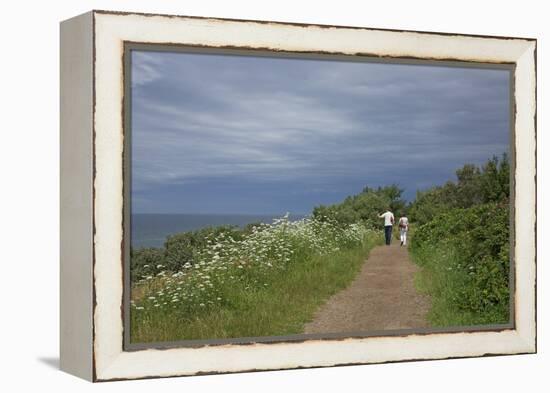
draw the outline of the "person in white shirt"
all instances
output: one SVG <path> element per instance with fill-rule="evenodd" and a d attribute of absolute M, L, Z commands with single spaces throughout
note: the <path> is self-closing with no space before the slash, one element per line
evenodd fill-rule
<path fill-rule="evenodd" d="M 400 233 L 401 246 L 406 245 L 407 239 L 408 226 L 409 226 L 408 218 L 404 215 L 400 217 L 398 225 L 399 225 Z"/>
<path fill-rule="evenodd" d="M 385 235 L 385 239 L 386 245 L 390 245 L 391 241 L 392 229 L 392 227 L 394 223 L 394 216 L 392 212 L 388 209 L 387 211 L 383 213 L 378 216 L 380 218 L 384 218 L 385 222 L 385 232 L 384 230 Z"/>

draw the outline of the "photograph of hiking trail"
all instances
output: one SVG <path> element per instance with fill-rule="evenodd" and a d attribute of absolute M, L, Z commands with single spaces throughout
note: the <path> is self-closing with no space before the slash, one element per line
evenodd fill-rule
<path fill-rule="evenodd" d="M 128 303 L 129 343 L 138 344 L 272 337 L 287 338 L 294 335 L 361 334 L 417 329 L 454 328 L 507 324 L 511 321 L 510 198 L 511 158 L 511 69 L 500 65 L 423 62 L 382 62 L 363 57 L 308 57 L 284 54 L 201 51 L 136 45 L 130 52 L 128 79 L 131 103 L 125 138 L 129 147 L 129 194 L 126 230 L 130 240 Z"/>

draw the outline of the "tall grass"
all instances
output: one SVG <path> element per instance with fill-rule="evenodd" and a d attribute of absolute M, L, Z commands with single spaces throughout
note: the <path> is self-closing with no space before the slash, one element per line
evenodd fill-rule
<path fill-rule="evenodd" d="M 131 311 L 131 342 L 149 342 L 259 336 L 288 335 L 302 332 L 304 323 L 310 320 L 318 306 L 334 293 L 348 285 L 357 273 L 371 248 L 382 241 L 378 233 L 360 224 L 354 224 L 343 227 L 329 220 L 306 219 L 290 223 L 286 216 L 270 225 L 264 224 L 255 227 L 249 235 L 237 240 L 223 233 L 207 240 L 206 245 L 200 253 L 197 263 L 184 265 L 184 270 L 169 273 L 165 271 L 147 277 L 134 287 Z"/>
<path fill-rule="evenodd" d="M 507 301 L 499 302 L 482 310 L 468 307 L 464 304 L 466 299 L 465 293 L 470 293 L 470 296 L 482 298 L 488 295 L 488 289 L 474 289 L 472 285 L 472 275 L 460 268 L 460 251 L 450 244 L 443 248 L 433 246 L 425 247 L 414 254 L 414 259 L 421 262 L 424 267 L 416 277 L 416 285 L 419 291 L 430 295 L 432 302 L 432 307 L 427 317 L 433 326 L 438 327 L 464 326 L 490 324 L 507 323 L 509 313 Z"/>

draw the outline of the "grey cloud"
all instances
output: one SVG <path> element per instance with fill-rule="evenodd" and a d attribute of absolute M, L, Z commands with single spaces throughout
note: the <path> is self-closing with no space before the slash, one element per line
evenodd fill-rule
<path fill-rule="evenodd" d="M 339 186 L 344 189 L 363 183 L 392 183 L 397 179 L 408 188 L 409 196 L 421 187 L 452 178 L 455 168 L 466 162 L 481 163 L 493 155 L 508 151 L 508 72 L 500 70 L 279 59 L 150 52 L 135 54 L 133 60 L 132 121 L 133 187 L 144 201 L 148 193 L 169 184 L 188 185 L 184 192 L 192 192 L 193 185 L 222 178 L 244 179 L 272 191 L 272 184 L 290 184 L 318 190 L 332 188 L 326 184 L 348 182 Z"/>

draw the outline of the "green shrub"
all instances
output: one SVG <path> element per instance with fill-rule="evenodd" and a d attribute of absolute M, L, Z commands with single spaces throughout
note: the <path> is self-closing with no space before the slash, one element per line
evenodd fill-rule
<path fill-rule="evenodd" d="M 245 234 L 251 231 L 253 226 L 248 227 L 242 230 L 234 226 L 220 226 L 218 227 L 210 227 L 199 230 L 179 233 L 167 237 L 163 248 L 145 248 L 131 249 L 130 257 L 131 273 L 131 281 L 136 282 L 145 278 L 151 275 L 156 276 L 160 271 L 171 272 L 176 272 L 182 270 L 185 264 L 194 265 L 201 250 L 205 248 L 209 239 L 215 238 L 222 233 L 236 240 L 242 239 Z"/>
<path fill-rule="evenodd" d="M 362 192 L 356 195 L 349 196 L 341 203 L 328 206 L 321 205 L 313 209 L 313 216 L 317 219 L 321 220 L 328 219 L 335 221 L 344 227 L 351 224 L 361 222 L 373 228 L 383 229 L 384 221 L 377 216 L 389 208 L 394 214 L 397 217 L 405 212 L 405 203 L 401 196 L 404 190 L 395 185 L 390 186 L 374 188 L 365 187 Z"/>
<path fill-rule="evenodd" d="M 492 202 L 464 209 L 457 208 L 438 215 L 434 219 L 416 229 L 410 248 L 414 261 L 422 267 L 419 280 L 419 286 L 431 295 L 434 304 L 430 318 L 435 325 L 480 324 L 509 322 L 509 207 L 506 202 L 496 203 Z"/>
<path fill-rule="evenodd" d="M 218 236 L 221 232 L 235 239 L 242 239 L 242 231 L 233 226 L 219 226 L 217 227 L 210 227 L 195 231 L 185 232 L 176 234 L 167 237 L 164 246 L 165 251 L 164 258 L 166 265 L 166 270 L 173 272 L 180 271 L 186 263 L 193 265 L 196 261 L 198 252 L 205 247 L 209 238 Z"/>
<path fill-rule="evenodd" d="M 150 274 L 156 274 L 165 269 L 164 250 L 159 248 L 142 248 L 138 249 L 131 249 L 130 260 L 130 267 L 131 281 L 134 282 L 143 278 Z"/>

